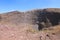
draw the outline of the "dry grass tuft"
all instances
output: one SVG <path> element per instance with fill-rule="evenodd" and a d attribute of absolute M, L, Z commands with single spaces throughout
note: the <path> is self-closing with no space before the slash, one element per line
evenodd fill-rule
<path fill-rule="evenodd" d="M 42 31 L 50 33 L 56 33 L 60 32 L 60 25 L 59 25 L 57 26 L 56 26 L 48 28 L 43 29 Z"/>

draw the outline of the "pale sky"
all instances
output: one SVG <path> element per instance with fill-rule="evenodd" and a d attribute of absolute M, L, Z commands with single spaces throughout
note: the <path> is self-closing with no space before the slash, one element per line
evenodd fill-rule
<path fill-rule="evenodd" d="M 16 10 L 21 11 L 25 11 L 35 9 L 50 8 L 60 8 L 60 0 L 0 0 L 0 13 L 2 13 L 12 11 Z"/>

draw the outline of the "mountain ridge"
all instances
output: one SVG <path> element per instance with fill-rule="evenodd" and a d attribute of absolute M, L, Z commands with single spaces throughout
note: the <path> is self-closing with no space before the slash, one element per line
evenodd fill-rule
<path fill-rule="evenodd" d="M 54 25 L 59 25 L 60 21 L 59 22 L 60 18 L 60 9 L 58 8 L 49 8 L 45 9 L 38 9 L 24 12 L 14 11 L 2 14 L 0 14 L 0 20 L 6 22 L 14 24 L 20 25 L 20 23 L 26 23 L 24 24 L 29 25 L 30 24 L 31 25 L 38 26 L 38 28 L 39 30 L 45 27 L 56 26 Z"/>
<path fill-rule="evenodd" d="M 1 14 L 0 15 L 0 40 L 60 40 L 60 9 L 58 8 L 59 9 L 55 8 L 51 8 L 53 9 L 49 8 L 47 9 L 38 9 L 24 12 L 14 11 Z"/>

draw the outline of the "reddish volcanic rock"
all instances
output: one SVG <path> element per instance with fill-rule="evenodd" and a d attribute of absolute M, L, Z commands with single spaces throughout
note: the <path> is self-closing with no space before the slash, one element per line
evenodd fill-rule
<path fill-rule="evenodd" d="M 2 14 L 0 14 L 0 40 L 60 40 L 60 9 L 54 8 L 49 8 L 45 9 L 41 9 L 24 12 L 21 12 L 15 11 Z"/>

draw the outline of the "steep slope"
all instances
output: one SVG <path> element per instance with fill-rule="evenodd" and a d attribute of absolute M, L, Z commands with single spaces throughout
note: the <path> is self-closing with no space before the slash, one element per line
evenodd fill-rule
<path fill-rule="evenodd" d="M 48 27 L 58 25 L 60 24 L 60 14 L 59 9 L 55 9 L 57 8 L 53 9 L 49 8 L 51 9 L 47 9 L 39 10 L 41 9 L 37 10 L 34 10 L 26 12 L 26 15 L 29 15 L 26 17 L 28 22 L 30 23 L 31 21 L 31 24 L 36 25 L 38 25 L 38 28 L 39 30 L 45 27 Z M 29 18 L 29 16 L 30 16 L 30 17 Z"/>
<path fill-rule="evenodd" d="M 34 10 L 23 12 L 15 11 L 2 14 L 0 14 L 0 40 L 60 40 L 60 9 L 58 8 L 48 8 L 46 9 L 40 9 Z M 39 29 L 40 31 L 38 31 Z M 41 30 L 41 29 L 42 29 L 43 30 Z"/>
<path fill-rule="evenodd" d="M 15 24 L 23 23 L 24 21 L 24 13 L 23 12 L 13 11 L 12 12 L 8 12 L 8 13 L 1 14 L 0 18 L 2 22 L 6 22 L 10 23 Z"/>
<path fill-rule="evenodd" d="M 5 23 L 9 23 L 17 25 L 23 24 L 22 25 L 24 24 L 28 26 L 28 25 L 32 25 L 32 27 L 38 30 L 40 30 L 40 29 L 52 26 L 59 25 L 60 23 L 60 9 L 56 8 L 48 8 L 46 9 L 39 9 L 25 12 L 21 12 L 15 11 L 2 14 L 0 14 L 0 22 Z"/>

